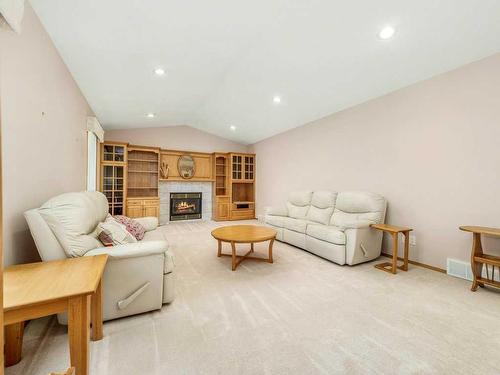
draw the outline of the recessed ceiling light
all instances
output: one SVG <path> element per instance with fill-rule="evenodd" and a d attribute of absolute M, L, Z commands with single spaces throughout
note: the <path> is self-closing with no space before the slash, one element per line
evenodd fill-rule
<path fill-rule="evenodd" d="M 231 124 L 230 129 L 231 131 L 235 131 L 236 130 L 236 126 L 232 125 Z"/>
<path fill-rule="evenodd" d="M 159 76 L 163 76 L 165 74 L 165 70 L 162 68 L 156 68 L 154 71 L 155 74 Z"/>
<path fill-rule="evenodd" d="M 273 102 L 277 104 L 281 102 L 281 100 L 280 96 L 277 96 L 277 95 L 273 97 Z"/>
<path fill-rule="evenodd" d="M 150 118 L 154 118 L 155 116 L 155 114 L 153 113 L 148 113 L 147 112 L 146 117 Z"/>
<path fill-rule="evenodd" d="M 380 39 L 385 40 L 389 39 L 393 37 L 395 33 L 395 29 L 391 26 L 386 26 L 380 31 L 378 35 Z"/>

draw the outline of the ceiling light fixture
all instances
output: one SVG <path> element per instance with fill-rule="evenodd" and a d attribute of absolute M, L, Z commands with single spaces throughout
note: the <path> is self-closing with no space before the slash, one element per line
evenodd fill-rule
<path fill-rule="evenodd" d="M 236 126 L 232 125 L 231 124 L 230 129 L 231 131 L 235 131 L 236 130 Z"/>
<path fill-rule="evenodd" d="M 154 118 L 155 116 L 155 114 L 153 113 L 148 113 L 147 112 L 146 117 L 150 118 Z"/>
<path fill-rule="evenodd" d="M 389 39 L 393 37 L 395 33 L 395 29 L 391 26 L 386 26 L 380 31 L 378 35 L 380 39 L 385 40 Z"/>
<path fill-rule="evenodd" d="M 159 76 L 161 76 L 165 75 L 165 70 L 162 68 L 156 68 L 154 71 L 155 74 Z"/>
<path fill-rule="evenodd" d="M 277 95 L 273 97 L 273 102 L 277 104 L 281 103 L 281 99 L 279 95 L 278 97 Z"/>

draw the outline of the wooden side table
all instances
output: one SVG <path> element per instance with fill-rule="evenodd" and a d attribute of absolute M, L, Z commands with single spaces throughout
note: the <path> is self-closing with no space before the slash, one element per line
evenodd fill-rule
<path fill-rule="evenodd" d="M 6 357 L 14 362 L 19 361 L 22 348 L 22 340 L 24 321 L 67 311 L 68 315 L 68 334 L 71 364 L 75 369 L 75 375 L 87 375 L 89 371 L 89 337 L 94 341 L 100 340 L 103 336 L 102 315 L 102 277 L 108 256 L 104 254 L 90 257 L 69 258 L 62 260 L 16 265 L 4 269 L 4 324 L 6 328 Z M 92 322 L 92 336 L 89 329 Z"/>
<path fill-rule="evenodd" d="M 391 234 L 393 242 L 393 257 L 392 262 L 384 262 L 376 265 L 374 267 L 393 274 L 396 274 L 398 269 L 405 271 L 409 270 L 408 269 L 409 241 L 409 233 L 413 230 L 412 228 L 402 227 L 386 224 L 371 224 L 370 227 Z M 398 251 L 398 238 L 399 232 L 403 234 L 405 238 L 404 247 L 404 255 L 403 264 L 399 266 L 397 265 Z"/>
<path fill-rule="evenodd" d="M 471 289 L 472 291 L 476 291 L 479 286 L 484 287 L 484 284 L 500 288 L 500 282 L 495 280 L 495 266 L 500 270 L 500 257 L 483 253 L 481 241 L 481 235 L 500 237 L 500 228 L 494 228 L 475 226 L 460 226 L 459 229 L 463 231 L 470 232 L 473 234 L 473 243 L 471 253 L 471 266 L 473 274 L 473 281 Z M 486 278 L 482 277 L 483 264 L 486 266 Z M 491 276 L 489 270 L 489 266 L 492 266 Z"/>

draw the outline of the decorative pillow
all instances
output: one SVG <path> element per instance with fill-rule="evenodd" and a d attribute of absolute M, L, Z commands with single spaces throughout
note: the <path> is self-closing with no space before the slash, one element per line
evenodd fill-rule
<path fill-rule="evenodd" d="M 126 227 L 120 223 L 114 220 L 108 220 L 105 222 L 99 223 L 97 229 L 98 237 L 102 242 L 105 246 L 117 245 L 129 243 L 133 243 L 137 242 L 136 238 L 126 230 Z"/>
<path fill-rule="evenodd" d="M 121 215 L 117 215 L 113 217 L 116 221 L 122 224 L 126 227 L 126 230 L 130 233 L 139 241 L 143 239 L 145 235 L 145 231 L 146 231 L 143 225 L 142 225 L 137 221 L 125 216 Z"/>
<path fill-rule="evenodd" d="M 96 229 L 100 232 L 98 236 L 99 241 L 106 247 L 109 247 L 114 245 L 113 240 L 113 238 L 110 231 L 106 229 L 103 229 L 99 230 L 99 228 Z"/>

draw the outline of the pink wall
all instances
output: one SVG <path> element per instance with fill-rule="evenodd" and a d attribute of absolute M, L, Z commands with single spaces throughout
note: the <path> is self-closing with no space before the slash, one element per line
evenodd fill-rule
<path fill-rule="evenodd" d="M 365 190 L 381 193 L 389 200 L 387 221 L 394 224 L 412 226 L 415 230 L 417 246 L 411 248 L 411 259 L 446 269 L 446 257 L 469 260 L 471 236 L 458 230 L 459 225 L 468 224 L 500 227 L 500 53 L 491 57 L 428 80 L 262 141 L 250 147 L 257 155 L 257 212 L 262 213 L 265 207 L 285 200 L 287 192 L 298 189 Z"/>
<path fill-rule="evenodd" d="M 0 30 L 0 88 L 3 161 L 4 245 L 4 261 L 6 265 L 37 260 L 38 255 L 23 216 L 24 211 L 38 206 L 51 197 L 64 192 L 84 190 L 86 185 L 86 116 L 93 113 L 28 2 L 26 4 L 26 11 L 21 35 L 10 31 Z"/>
<path fill-rule="evenodd" d="M 246 152 L 247 146 L 219 137 L 192 127 L 183 125 L 183 126 L 160 127 L 158 128 L 111 130 L 106 131 L 105 136 L 106 140 L 121 141 L 139 145 L 160 147 L 166 149 L 205 152 L 225 151 Z"/>

